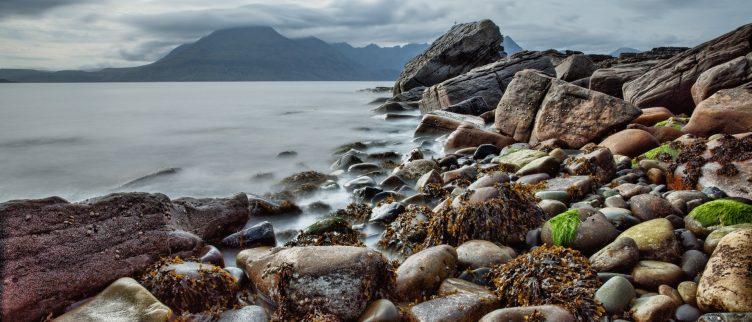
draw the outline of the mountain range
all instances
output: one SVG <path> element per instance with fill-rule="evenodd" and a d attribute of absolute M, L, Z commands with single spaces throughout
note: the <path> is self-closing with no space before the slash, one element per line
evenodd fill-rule
<path fill-rule="evenodd" d="M 18 82 L 126 82 L 149 81 L 266 81 L 381 80 L 394 80 L 408 60 L 424 51 L 428 44 L 410 44 L 402 46 L 384 47 L 373 45 L 354 47 L 345 43 L 330 44 L 314 37 L 292 39 L 285 37 L 270 27 L 240 27 L 216 31 L 194 42 L 178 46 L 161 59 L 147 65 L 124 68 L 107 68 L 95 71 L 66 70 L 53 72 L 25 69 L 0 69 L 0 78 Z"/>
<path fill-rule="evenodd" d="M 638 53 L 642 52 L 641 50 L 633 48 L 627 47 L 622 47 L 613 51 L 608 55 L 610 55 L 614 57 L 618 57 L 623 53 Z"/>

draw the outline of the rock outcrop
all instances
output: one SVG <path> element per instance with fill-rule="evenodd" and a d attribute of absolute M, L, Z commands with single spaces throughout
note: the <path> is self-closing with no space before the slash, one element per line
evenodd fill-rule
<path fill-rule="evenodd" d="M 228 235 L 238 231 L 243 227 L 250 217 L 249 200 L 246 194 L 241 193 L 229 198 L 205 198 L 201 199 L 185 197 L 173 200 L 174 209 L 171 216 L 172 225 L 176 228 L 194 233 L 206 241 L 211 242 L 220 240 Z"/>
<path fill-rule="evenodd" d="M 603 68 L 595 70 L 590 77 L 589 84 L 589 89 L 601 92 L 619 98 L 623 98 L 622 86 L 626 83 L 635 79 L 660 62 L 661 61 L 647 61 L 635 63 L 615 65 L 607 68 Z"/>
<path fill-rule="evenodd" d="M 0 204 L 0 225 L 3 229 L 1 237 L 3 263 L 2 318 L 11 321 L 36 321 L 49 314 L 58 314 L 67 306 L 87 296 L 91 296 L 117 279 L 142 271 L 162 256 L 186 254 L 202 243 L 190 234 L 171 234 L 169 215 L 172 209 L 171 201 L 163 194 L 131 193 L 118 193 L 78 203 L 70 203 L 58 197 L 35 200 L 17 200 Z"/>
<path fill-rule="evenodd" d="M 704 137 L 714 134 L 735 134 L 749 132 L 752 128 L 752 82 L 751 82 L 735 88 L 720 90 L 700 103 L 695 109 L 688 123 L 683 129 L 685 132 Z"/>
<path fill-rule="evenodd" d="M 497 25 L 488 19 L 483 21 L 455 25 L 445 34 L 436 40 L 425 52 L 409 61 L 405 66 L 395 84 L 393 91 L 396 95 L 419 86 L 430 86 L 466 72 L 473 68 L 487 64 L 499 59 L 502 40 L 502 36 Z"/>
<path fill-rule="evenodd" d="M 702 73 L 716 66 L 727 62 L 752 52 L 752 44 L 750 40 L 752 36 L 752 24 L 747 24 L 733 31 L 684 52 L 655 66 L 641 76 L 623 86 L 624 99 L 639 107 L 646 107 L 663 106 L 678 114 L 683 113 L 690 114 L 695 106 L 691 91 L 692 87 Z"/>
<path fill-rule="evenodd" d="M 732 88 L 752 80 L 752 52 L 743 57 L 738 57 L 732 60 L 709 69 L 701 74 L 691 89 L 693 100 L 696 105 L 712 95 L 720 89 Z"/>
<path fill-rule="evenodd" d="M 589 77 L 591 76 L 595 69 L 593 62 L 588 56 L 581 54 L 576 54 L 568 57 L 555 67 L 556 73 L 556 77 L 559 79 L 570 82 Z"/>

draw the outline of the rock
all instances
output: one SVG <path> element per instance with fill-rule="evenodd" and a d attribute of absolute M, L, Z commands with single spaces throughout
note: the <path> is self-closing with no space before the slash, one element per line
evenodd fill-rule
<path fill-rule="evenodd" d="M 681 267 L 687 277 L 693 278 L 704 269 L 706 264 L 708 260 L 708 256 L 698 250 L 688 250 L 682 255 L 681 262 Z"/>
<path fill-rule="evenodd" d="M 221 313 L 217 322 L 267 322 L 270 318 L 266 312 L 263 307 L 256 305 L 250 305 L 237 309 L 229 310 Z"/>
<path fill-rule="evenodd" d="M 638 247 L 634 240 L 628 237 L 620 237 L 593 255 L 589 259 L 592 268 L 600 272 L 617 272 L 630 270 L 639 260 L 639 256 L 640 256 Z"/>
<path fill-rule="evenodd" d="M 354 320 L 361 316 L 370 302 L 384 297 L 391 286 L 390 263 L 380 253 L 362 247 L 340 246 L 309 246 L 305 247 L 276 248 L 269 251 L 245 250 L 237 255 L 238 262 L 258 292 L 274 303 L 278 309 L 272 318 L 281 319 L 299 319 L 313 313 L 332 315 L 342 319 Z"/>
<path fill-rule="evenodd" d="M 390 203 L 387 203 L 373 208 L 369 221 L 373 222 L 390 223 L 395 220 L 397 216 L 398 216 L 405 211 L 405 207 L 402 203 L 398 202 L 394 202 Z"/>
<path fill-rule="evenodd" d="M 647 169 L 646 175 L 648 179 L 649 182 L 653 184 L 665 184 L 666 182 L 664 171 L 658 168 L 652 168 L 648 170 Z"/>
<path fill-rule="evenodd" d="M 199 261 L 202 263 L 215 265 L 220 267 L 224 267 L 224 259 L 221 251 L 214 246 L 210 245 L 206 245 L 201 249 L 200 254 Z"/>
<path fill-rule="evenodd" d="M 710 313 L 700 316 L 697 322 L 747 322 L 752 320 L 752 313 Z"/>
<path fill-rule="evenodd" d="M 553 200 L 548 199 L 542 200 L 538 203 L 538 207 L 549 217 L 553 217 L 567 210 L 567 205 L 562 202 L 558 200 Z"/>
<path fill-rule="evenodd" d="M 680 267 L 671 263 L 649 260 L 639 261 L 632 271 L 632 275 L 636 284 L 644 289 L 655 290 L 661 285 L 665 284 L 671 286 L 675 286 L 680 282 L 684 275 Z"/>
<path fill-rule="evenodd" d="M 677 307 L 683 304 L 685 304 L 684 303 L 678 291 L 670 286 L 666 285 L 660 285 L 658 289 L 658 293 L 662 295 L 669 296 L 674 302 Z"/>
<path fill-rule="evenodd" d="M 399 311 L 393 303 L 387 299 L 380 299 L 369 304 L 365 311 L 358 320 L 358 322 L 393 322 L 401 320 L 401 316 Z"/>
<path fill-rule="evenodd" d="M 551 176 L 545 173 L 538 173 L 536 174 L 532 174 L 523 176 L 518 178 L 519 179 L 515 182 L 532 185 L 542 182 L 551 178 Z"/>
<path fill-rule="evenodd" d="M 462 124 L 455 131 L 450 134 L 444 145 L 445 149 L 449 151 L 453 151 L 467 147 L 476 147 L 485 144 L 492 144 L 500 148 L 502 148 L 515 142 L 512 138 L 496 133 L 479 129 L 467 124 Z"/>
<path fill-rule="evenodd" d="M 439 136 L 453 132 L 463 123 L 460 121 L 446 117 L 432 114 L 425 114 L 422 118 L 414 133 L 414 137 L 427 136 Z"/>
<path fill-rule="evenodd" d="M 673 214 L 674 215 L 678 214 L 669 201 L 653 194 L 640 194 L 630 198 L 630 208 L 633 215 L 643 221 L 651 220 L 657 218 L 663 218 Z"/>
<path fill-rule="evenodd" d="M 529 316 L 537 313 L 543 317 L 537 321 L 550 322 L 572 322 L 576 321 L 575 317 L 570 313 L 561 307 L 556 305 L 542 305 L 540 306 L 534 306 L 512 307 L 495 310 L 489 313 L 479 320 L 479 322 L 498 322 L 521 321 L 527 321 Z"/>
<path fill-rule="evenodd" d="M 465 123 L 473 125 L 479 128 L 485 128 L 486 121 L 482 117 L 464 114 L 460 114 L 451 112 L 444 110 L 435 110 L 426 114 L 435 115 L 451 119 Z"/>
<path fill-rule="evenodd" d="M 474 322 L 489 312 L 498 307 L 499 301 L 492 292 L 482 287 L 460 279 L 449 278 L 443 281 L 439 291 L 440 296 L 413 306 L 408 310 L 408 317 L 410 321 L 443 321 Z"/>
<path fill-rule="evenodd" d="M 659 146 L 660 142 L 651 134 L 645 131 L 637 129 L 626 129 L 611 135 L 599 143 L 599 145 L 607 148 L 614 154 L 623 155 L 631 157 L 635 157 L 650 150 Z"/>
<path fill-rule="evenodd" d="M 604 202 L 604 205 L 608 207 L 619 208 L 628 208 L 627 204 L 626 203 L 623 198 L 619 195 L 615 195 L 613 196 L 607 197 Z"/>
<path fill-rule="evenodd" d="M 538 191 L 533 195 L 537 198 L 543 200 L 552 200 L 559 201 L 563 203 L 567 203 L 570 201 L 571 197 L 567 191 L 557 190 L 541 190 L 543 191 Z"/>
<path fill-rule="evenodd" d="M 752 229 L 752 224 L 740 224 L 736 225 L 721 227 L 717 229 L 712 232 L 707 236 L 703 245 L 703 249 L 706 254 L 712 254 L 715 249 L 722 238 L 731 233 L 740 230 L 748 229 Z"/>
<path fill-rule="evenodd" d="M 643 322 L 666 321 L 670 320 L 673 315 L 675 307 L 673 302 L 670 297 L 663 295 L 656 295 L 654 296 L 637 298 L 630 312 L 635 322 Z"/>
<path fill-rule="evenodd" d="M 696 82 L 692 85 L 691 90 L 692 97 L 696 105 L 720 90 L 728 88 L 732 88 L 752 80 L 752 53 L 745 56 L 741 56 L 724 63 L 715 66 L 700 74 Z"/>
<path fill-rule="evenodd" d="M 458 169 L 444 172 L 441 176 L 444 183 L 449 183 L 459 179 L 472 180 L 477 177 L 477 167 L 473 165 L 467 165 L 469 166 L 464 166 Z"/>
<path fill-rule="evenodd" d="M 626 278 L 619 276 L 611 278 L 602 285 L 595 293 L 595 297 L 604 307 L 608 314 L 620 314 L 625 310 L 630 302 L 635 296 L 635 290 L 631 283 Z"/>
<path fill-rule="evenodd" d="M 651 191 L 650 187 L 644 185 L 629 183 L 623 183 L 615 188 L 623 198 L 628 200 L 635 196 L 642 194 L 646 194 Z"/>
<path fill-rule="evenodd" d="M 546 153 L 541 151 L 528 149 L 521 149 L 505 154 L 502 152 L 500 156 L 494 159 L 495 163 L 512 165 L 513 167 L 517 169 L 521 168 L 536 159 L 546 156 Z"/>
<path fill-rule="evenodd" d="M 199 199 L 186 197 L 173 200 L 174 207 L 171 216 L 171 224 L 178 229 L 188 231 L 197 235 L 203 239 L 210 242 L 217 241 L 229 234 L 237 231 L 243 227 L 250 217 L 248 196 L 244 193 L 240 193 L 230 198 L 207 198 Z"/>
<path fill-rule="evenodd" d="M 501 152 L 501 148 L 495 145 L 491 144 L 484 144 L 479 146 L 478 146 L 473 155 L 473 160 L 483 159 L 490 155 L 497 155 Z"/>
<path fill-rule="evenodd" d="M 433 295 L 440 285 L 443 280 L 453 275 L 456 269 L 457 261 L 457 252 L 453 247 L 446 245 L 440 245 L 425 249 L 408 257 L 396 270 L 396 286 L 395 290 L 398 297 L 405 301 L 409 301 L 418 300 Z"/>
<path fill-rule="evenodd" d="M 372 163 L 358 163 L 360 164 L 355 164 L 350 166 L 347 170 L 347 172 L 356 174 L 366 174 L 370 172 L 378 171 L 381 169 L 379 165 Z"/>
<path fill-rule="evenodd" d="M 410 60 L 403 69 L 395 84 L 393 92 L 396 95 L 420 86 L 431 86 L 458 75 L 465 73 L 473 68 L 493 62 L 499 58 L 499 49 L 502 41 L 502 37 L 497 26 L 491 20 L 482 20 L 477 22 L 458 24 L 454 25 L 449 31 L 434 41 L 426 51 Z"/>
<path fill-rule="evenodd" d="M 719 199 L 704 203 L 694 208 L 685 218 L 685 226 L 694 233 L 700 235 L 706 235 L 717 228 L 718 225 L 730 226 L 740 224 L 752 223 L 752 204 L 748 204 L 734 199 Z"/>
<path fill-rule="evenodd" d="M 679 258 L 680 252 L 679 245 L 673 232 L 673 227 L 669 220 L 664 218 L 660 218 L 647 221 L 634 226 L 628 229 L 621 234 L 616 238 L 628 237 L 633 239 L 637 245 L 642 259 L 653 259 L 671 262 L 675 261 Z"/>
<path fill-rule="evenodd" d="M 643 113 L 638 117 L 631 122 L 634 123 L 652 127 L 657 123 L 668 119 L 675 116 L 671 111 L 664 107 L 650 107 L 646 108 L 641 109 Z"/>
<path fill-rule="evenodd" d="M 456 77 L 452 78 L 430 87 L 423 94 L 420 105 L 421 113 L 442 109 L 473 97 L 481 97 L 489 107 L 496 107 L 516 73 L 525 69 L 539 70 L 548 75 L 554 76 L 555 72 L 550 59 L 544 52 L 522 52 L 475 69 Z"/>
<path fill-rule="evenodd" d="M 438 170 L 438 165 L 435 161 L 429 160 L 421 159 L 407 162 L 395 168 L 392 174 L 401 178 L 406 181 L 413 181 L 417 180 L 422 176 L 432 170 Z"/>
<path fill-rule="evenodd" d="M 693 305 L 697 305 L 696 304 L 697 283 L 690 281 L 684 281 L 677 286 L 677 290 L 683 302 Z"/>
<path fill-rule="evenodd" d="M 580 176 L 558 177 L 544 181 L 546 182 L 545 190 L 566 191 L 571 198 L 580 198 L 592 191 L 595 184 L 591 177 L 587 176 Z"/>
<path fill-rule="evenodd" d="M 286 177 L 281 180 L 280 185 L 283 191 L 287 191 L 295 195 L 308 195 L 319 189 L 325 184 L 331 180 L 336 180 L 336 176 L 328 175 L 314 171 L 303 171 Z M 360 144 L 353 144 L 350 146 L 358 145 Z M 362 144 L 364 143 L 358 142 L 356 142 Z"/>
<path fill-rule="evenodd" d="M 203 245 L 201 238 L 186 232 L 172 232 L 169 219 L 173 205 L 165 195 L 141 193 L 117 193 L 77 203 L 70 203 L 59 197 L 33 200 L 15 200 L 0 204 L 0 227 L 14 227 L 4 230 L 0 236 L 3 264 L 2 308 L 0 314 L 5 321 L 39 321 L 48 314 L 58 315 L 67 306 L 104 288 L 118 278 L 132 275 L 142 271 L 161 257 L 170 255 L 195 256 Z"/>
<path fill-rule="evenodd" d="M 407 103 L 399 102 L 389 101 L 372 110 L 375 113 L 379 114 L 394 113 L 399 113 L 413 109 Z"/>
<path fill-rule="evenodd" d="M 566 160 L 565 163 L 565 171 L 574 175 L 588 175 L 593 177 L 599 183 L 606 183 L 612 180 L 616 174 L 616 165 L 614 161 L 614 156 L 608 148 L 598 148 L 591 152 L 575 156 Z"/>
<path fill-rule="evenodd" d="M 432 185 L 443 185 L 444 183 L 441 176 L 439 171 L 435 170 L 431 170 L 420 177 L 417 182 L 415 186 L 415 190 L 420 192 L 425 190 L 427 186 Z"/>
<path fill-rule="evenodd" d="M 488 111 L 493 110 L 493 107 L 489 107 L 489 106 L 482 97 L 478 96 L 470 98 L 453 105 L 451 105 L 443 109 L 444 110 L 450 112 L 461 114 L 472 115 L 478 116 Z"/>
<path fill-rule="evenodd" d="M 542 228 L 541 233 L 541 239 L 545 244 L 569 247 L 579 250 L 584 253 L 593 253 L 614 240 L 618 233 L 614 226 L 608 221 L 604 215 L 598 212 L 592 213 L 582 210 L 575 210 L 573 209 L 558 215 L 545 223 Z"/>
<path fill-rule="evenodd" d="M 675 317 L 677 321 L 682 322 L 692 322 L 697 321 L 701 314 L 699 310 L 693 306 L 686 304 L 679 306 L 676 310 Z"/>
<path fill-rule="evenodd" d="M 99 321 L 130 321 L 161 322 L 168 321 L 172 314 L 170 308 L 163 304 L 146 289 L 133 279 L 128 277 L 124 277 L 117 280 L 91 299 L 53 320 L 58 322 Z"/>
<path fill-rule="evenodd" d="M 265 221 L 230 235 L 222 240 L 222 244 L 229 247 L 242 248 L 246 247 L 269 246 L 274 246 L 276 242 L 273 226 L 270 222 Z"/>
<path fill-rule="evenodd" d="M 514 79 L 533 78 L 513 87 L 515 91 L 523 91 L 527 94 L 513 94 L 512 90 L 507 91 L 497 107 L 495 128 L 505 135 L 512 135 L 516 138 L 530 136 L 530 145 L 553 138 L 561 140 L 571 148 L 579 148 L 587 143 L 601 138 L 614 129 L 624 126 L 641 114 L 640 110 L 617 98 L 599 92 L 593 91 L 552 78 L 536 71 L 526 70 L 516 74 Z M 539 86 L 548 80 L 549 86 Z M 531 129 L 526 134 L 522 129 Z M 537 104 L 532 102 L 540 97 Z"/>
<path fill-rule="evenodd" d="M 466 242 L 465 242 L 456 248 L 459 266 L 467 268 L 474 269 L 482 267 L 494 267 L 505 263 L 512 258 L 516 256 L 515 252 L 512 248 L 505 246 L 499 246 L 489 241 L 483 240 L 471 240 Z"/>
<path fill-rule="evenodd" d="M 752 312 L 752 276 L 749 272 L 752 265 L 752 229 L 734 231 L 723 237 L 712 254 L 698 283 L 697 296 L 697 303 L 701 311 Z"/>
<path fill-rule="evenodd" d="M 740 86 L 735 88 L 720 90 L 696 106 L 688 123 L 682 128 L 686 132 L 697 136 L 706 137 L 717 133 L 728 134 L 735 134 L 749 132 L 752 127 L 752 82 Z"/>
<path fill-rule="evenodd" d="M 752 49 L 748 39 L 752 36 L 752 24 L 748 24 L 726 34 L 686 51 L 658 64 L 636 79 L 625 84 L 623 88 L 625 99 L 638 107 L 664 106 L 676 114 L 684 113 L 688 114 L 692 111 L 694 104 L 691 93 L 691 88 L 702 73 L 713 67 L 749 53 Z"/>
<path fill-rule="evenodd" d="M 598 69 L 594 71 L 589 80 L 589 89 L 601 92 L 619 98 L 623 98 L 622 88 L 625 83 L 635 79 L 660 62 L 659 60 L 651 60 L 641 62 L 626 64 L 620 64 L 605 68 Z"/>
<path fill-rule="evenodd" d="M 380 182 L 379 185 L 382 189 L 390 190 L 394 190 L 398 189 L 404 185 L 408 184 L 398 177 L 393 175 L 391 175 Z"/>
<path fill-rule="evenodd" d="M 576 54 L 574 55 L 570 55 L 555 67 L 557 78 L 566 81 L 571 82 L 580 79 L 590 77 L 595 70 L 595 66 L 588 56 L 581 54 Z"/>
<path fill-rule="evenodd" d="M 543 173 L 549 174 L 551 176 L 555 176 L 559 171 L 560 166 L 559 161 L 554 158 L 550 156 L 544 156 L 546 157 L 539 158 L 532 161 L 521 168 L 516 172 L 516 176 L 523 176 L 532 174 Z"/>
<path fill-rule="evenodd" d="M 361 188 L 366 187 L 370 187 L 376 185 L 376 183 L 371 177 L 367 176 L 362 176 L 358 177 L 348 181 L 343 185 L 345 189 L 349 190 L 350 191 Z"/>

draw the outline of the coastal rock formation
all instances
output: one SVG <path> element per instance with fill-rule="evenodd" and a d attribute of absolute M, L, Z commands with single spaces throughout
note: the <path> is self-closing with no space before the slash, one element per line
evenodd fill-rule
<path fill-rule="evenodd" d="M 702 73 L 716 66 L 746 55 L 752 51 L 752 45 L 749 40 L 752 36 L 752 24 L 748 24 L 712 40 L 684 52 L 653 67 L 641 76 L 625 84 L 623 88 L 625 100 L 639 107 L 645 107 L 664 106 L 676 114 L 683 113 L 690 114 L 694 108 L 695 103 L 692 97 L 691 89 Z"/>
<path fill-rule="evenodd" d="M 720 89 L 731 88 L 752 80 L 752 52 L 743 57 L 738 57 L 725 63 L 713 67 L 702 73 L 692 87 L 691 91 L 694 102 L 696 105 L 712 95 Z"/>
<path fill-rule="evenodd" d="M 589 82 L 589 89 L 601 92 L 619 98 L 623 98 L 622 86 L 626 83 L 637 78 L 651 68 L 659 63 L 659 61 L 646 61 L 644 62 L 625 64 L 620 64 L 605 68 L 595 70 L 590 77 Z"/>
<path fill-rule="evenodd" d="M 241 193 L 229 198 L 205 198 L 201 199 L 185 197 L 173 200 L 174 209 L 171 213 L 171 223 L 177 229 L 188 231 L 197 235 L 206 241 L 210 242 L 219 240 L 230 234 L 240 230 L 250 218 L 249 200 L 246 194 Z"/>
<path fill-rule="evenodd" d="M 3 283 L 2 316 L 4 320 L 21 321 L 39 320 L 48 314 L 60 314 L 63 308 L 100 290 L 119 278 L 132 275 L 143 270 L 161 257 L 170 254 L 191 254 L 196 245 L 189 235 L 170 235 L 169 216 L 172 210 L 172 205 L 167 197 L 161 194 L 133 193 L 117 193 L 79 203 L 71 203 L 56 197 L 46 199 L 9 201 L 0 205 L 0 225 L 3 229 L 1 238 L 3 263 L 2 268 Z"/>
<path fill-rule="evenodd" d="M 559 139 L 570 148 L 579 148 L 589 142 L 601 138 L 611 130 L 622 127 L 641 114 L 640 110 L 620 99 L 561 81 L 534 70 L 525 70 L 516 74 L 510 85 L 515 91 L 510 90 L 505 93 L 496 109 L 495 127 L 500 133 L 522 139 L 529 137 L 530 145 L 550 139 Z"/>
<path fill-rule="evenodd" d="M 425 113 L 435 110 L 442 109 L 474 97 L 481 97 L 488 106 L 496 106 L 501 98 L 516 72 L 526 69 L 540 70 L 547 75 L 555 76 L 555 69 L 547 52 L 534 52 L 524 51 L 498 61 L 472 70 L 459 76 L 452 78 L 430 87 L 424 91 L 420 106 L 421 113 Z"/>
<path fill-rule="evenodd" d="M 570 55 L 555 67 L 556 73 L 556 77 L 559 79 L 570 82 L 589 77 L 591 76 L 595 69 L 593 62 L 588 56 L 581 54 Z"/>
<path fill-rule="evenodd" d="M 454 26 L 445 34 L 432 43 L 425 52 L 409 61 L 405 66 L 395 84 L 393 92 L 396 95 L 419 86 L 430 86 L 466 72 L 473 68 L 490 63 L 500 58 L 502 38 L 499 27 L 489 20 L 482 20 L 477 22 L 458 24 Z"/>
<path fill-rule="evenodd" d="M 752 128 L 752 82 L 730 89 L 724 89 L 717 92 L 697 105 L 688 123 L 683 129 L 685 132 L 704 137 L 714 134 L 735 134 L 749 132 Z"/>

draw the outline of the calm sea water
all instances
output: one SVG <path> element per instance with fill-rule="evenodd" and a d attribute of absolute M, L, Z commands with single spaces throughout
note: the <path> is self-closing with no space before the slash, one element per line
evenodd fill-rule
<path fill-rule="evenodd" d="M 74 201 L 118 191 L 162 192 L 171 197 L 189 196 L 200 197 L 229 196 L 238 192 L 262 194 L 281 178 L 292 173 L 310 169 L 328 172 L 334 147 L 357 140 L 381 140 L 408 143 L 415 121 L 386 121 L 373 115 L 369 102 L 378 97 L 387 95 L 358 91 L 367 88 L 392 85 L 381 82 L 234 82 L 230 83 L 107 83 L 83 84 L 0 84 L 0 201 L 23 198 L 38 198 L 56 195 Z M 180 168 L 178 172 L 124 188 L 124 183 L 166 168 Z M 276 159 L 278 152 L 296 150 L 297 157 Z M 401 143 L 382 148 L 402 152 L 411 147 Z M 272 173 L 274 178 L 269 180 L 253 179 L 258 173 Z M 334 206 L 347 201 L 339 199 Z"/>

